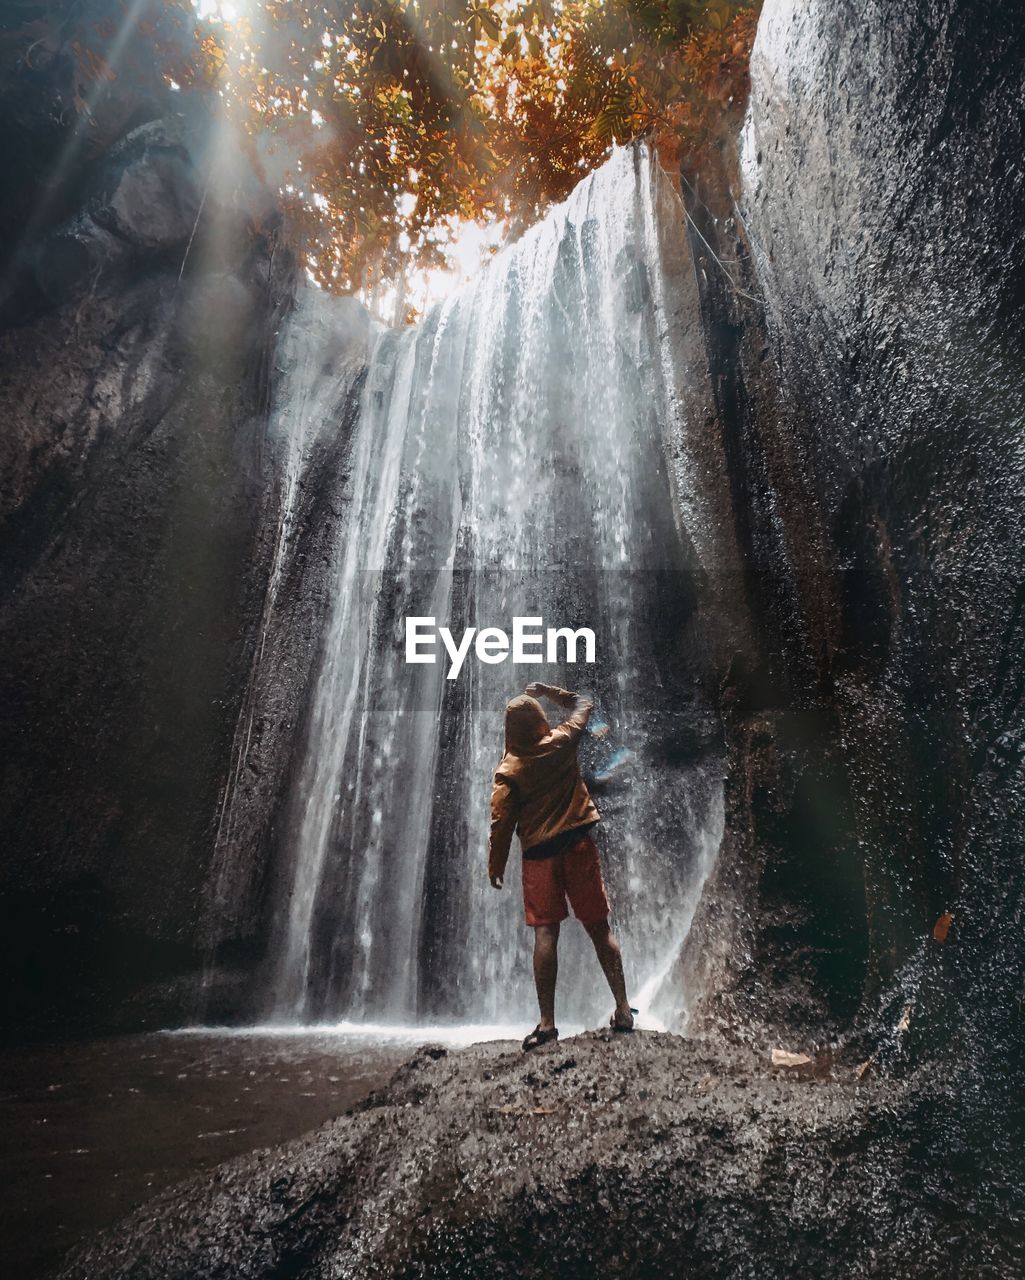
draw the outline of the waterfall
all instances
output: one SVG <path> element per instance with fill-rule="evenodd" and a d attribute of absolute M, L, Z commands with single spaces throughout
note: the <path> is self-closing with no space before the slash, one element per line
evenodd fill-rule
<path fill-rule="evenodd" d="M 285 322 L 276 348 L 276 362 L 283 377 L 284 394 L 276 396 L 267 423 L 267 446 L 272 455 L 277 484 L 274 496 L 276 518 L 268 573 L 248 684 L 234 733 L 228 774 L 220 800 L 213 862 L 205 907 L 204 932 L 211 957 L 232 924 L 255 913 L 260 887 L 260 863 L 252 857 L 251 833 L 242 820 L 251 797 L 241 782 L 251 754 L 254 723 L 260 719 L 260 686 L 274 679 L 268 649 L 279 607 L 279 595 L 293 549 L 301 490 L 317 467 L 317 456 L 347 410 L 365 366 L 368 319 L 364 310 L 352 299 L 336 299 L 310 288 Z"/>
<path fill-rule="evenodd" d="M 532 679 L 592 690 L 610 737 L 584 741 L 583 763 L 599 771 L 615 749 L 633 757 L 615 788 L 597 796 L 604 820 L 597 837 L 633 990 L 651 990 L 676 954 L 722 828 L 721 774 L 686 746 L 701 708 L 694 639 L 705 533 L 690 495 L 666 465 L 665 442 L 679 435 L 680 376 L 674 354 L 685 271 L 680 199 L 645 147 L 618 149 L 557 208 L 414 328 L 373 330 L 346 485 L 348 514 L 333 570 L 332 604 L 293 801 L 290 883 L 276 942 L 270 1013 L 280 1021 L 511 1021 L 533 1017 L 528 940 L 519 894 L 517 844 L 502 893 L 488 886 L 486 863 L 490 778 L 501 754 L 504 702 Z M 510 626 L 515 615 L 596 630 L 596 666 L 466 665 L 457 681 L 445 680 L 446 665 L 406 665 L 402 622 L 407 615 L 432 616 L 459 635 L 465 626 Z M 561 951 L 559 1014 L 566 1025 L 607 1015 L 609 999 L 582 930 L 567 926 Z M 285 395 L 308 399 L 300 365 Z"/>

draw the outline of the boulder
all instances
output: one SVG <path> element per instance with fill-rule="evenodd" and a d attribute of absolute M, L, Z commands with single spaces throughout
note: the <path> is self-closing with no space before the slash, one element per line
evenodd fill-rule
<path fill-rule="evenodd" d="M 1012 1204 L 1021 1156 L 1012 1136 L 995 1144 L 986 1167 L 967 1166 L 955 1153 L 984 1117 L 935 1078 L 858 1083 L 850 1067 L 831 1082 L 794 1079 L 773 1071 L 766 1055 L 642 1031 L 623 1037 L 605 1031 L 581 1035 L 526 1054 L 515 1044 L 496 1042 L 457 1052 L 427 1045 L 399 1070 L 389 1087 L 322 1129 L 277 1150 L 254 1152 L 158 1197 L 80 1251 L 61 1274 L 63 1280 L 278 1279 L 490 1277 L 496 1280 L 681 1275 L 751 1280 L 809 1274 L 911 1278 L 974 1274 L 1019 1275 L 1024 1246 L 1018 1232 L 993 1229 Z M 971 1215 L 952 1211 L 971 1197 Z"/>

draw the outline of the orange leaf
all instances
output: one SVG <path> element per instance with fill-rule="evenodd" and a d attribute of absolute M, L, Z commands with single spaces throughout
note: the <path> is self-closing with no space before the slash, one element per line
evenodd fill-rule
<path fill-rule="evenodd" d="M 933 938 L 939 943 L 945 943 L 947 939 L 953 919 L 953 914 L 949 911 L 945 911 L 938 919 L 935 924 L 932 931 Z"/>

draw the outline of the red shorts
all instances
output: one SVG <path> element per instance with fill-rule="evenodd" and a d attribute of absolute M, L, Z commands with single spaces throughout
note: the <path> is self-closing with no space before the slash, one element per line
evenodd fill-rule
<path fill-rule="evenodd" d="M 530 926 L 557 924 L 568 917 L 567 900 L 578 920 L 585 925 L 596 924 L 608 918 L 610 909 L 601 873 L 597 849 L 590 835 L 585 832 L 566 849 L 547 858 L 535 859 L 524 858 L 522 862 L 522 880 L 526 923 Z"/>

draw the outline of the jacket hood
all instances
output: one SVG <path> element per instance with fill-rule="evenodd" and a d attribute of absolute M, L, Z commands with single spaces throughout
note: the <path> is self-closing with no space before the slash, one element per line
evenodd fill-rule
<path fill-rule="evenodd" d="M 550 727 L 540 703 L 535 698 L 522 693 L 507 704 L 505 716 L 505 752 L 514 755 L 522 755 L 527 753 L 543 738 L 549 733 Z"/>

